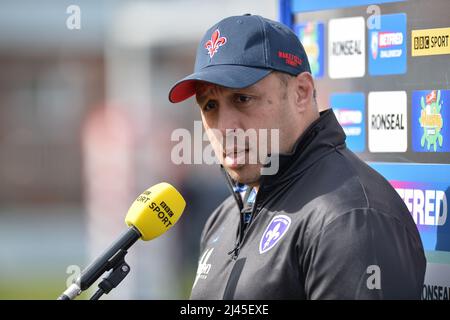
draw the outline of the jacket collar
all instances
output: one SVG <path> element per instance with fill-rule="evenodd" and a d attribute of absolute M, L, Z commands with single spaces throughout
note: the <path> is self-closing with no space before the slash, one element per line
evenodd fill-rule
<path fill-rule="evenodd" d="M 320 117 L 311 124 L 298 139 L 294 145 L 292 152 L 279 154 L 279 168 L 277 173 L 273 175 L 263 175 L 261 178 L 261 183 L 260 187 L 271 188 L 292 178 L 300 174 L 319 159 L 332 151 L 336 148 L 345 144 L 346 135 L 337 120 L 334 113 L 331 109 L 320 112 Z M 265 166 L 271 166 L 270 162 Z"/>
<path fill-rule="evenodd" d="M 279 168 L 276 174 L 272 175 L 263 175 L 261 179 L 258 199 L 262 198 L 260 194 L 267 192 L 289 181 L 293 178 L 302 174 L 305 170 L 324 156 L 335 150 L 336 148 L 345 146 L 346 135 L 337 120 L 334 113 L 331 109 L 320 112 L 320 116 L 308 127 L 298 139 L 294 145 L 292 152 L 278 154 L 279 160 Z M 222 166 L 220 166 L 227 180 L 227 184 L 241 211 L 243 207 L 242 198 L 238 188 L 233 182 Z M 270 161 L 265 167 L 270 167 Z"/>

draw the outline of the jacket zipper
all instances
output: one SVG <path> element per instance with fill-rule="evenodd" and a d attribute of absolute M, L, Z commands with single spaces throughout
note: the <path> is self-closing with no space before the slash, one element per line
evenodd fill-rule
<path fill-rule="evenodd" d="M 227 254 L 232 254 L 232 259 L 235 260 L 238 258 L 240 251 L 242 245 L 244 241 L 253 220 L 257 214 L 258 202 L 258 196 L 259 192 L 257 192 L 255 200 L 250 211 L 247 211 L 248 208 L 243 208 L 240 212 L 240 217 L 239 232 L 234 249 Z"/>
<path fill-rule="evenodd" d="M 246 213 L 244 212 L 246 203 L 244 203 L 241 196 L 239 187 L 235 184 L 221 164 L 221 170 L 225 177 L 229 190 L 233 196 L 237 204 L 239 209 L 240 219 L 238 233 L 234 248 L 228 252 L 228 255 L 232 255 L 232 259 L 236 260 L 239 255 L 240 250 L 241 246 L 245 239 L 245 237 L 250 226 L 258 212 L 258 201 L 260 197 L 262 187 L 261 185 L 258 192 L 257 192 L 255 200 L 251 208 L 249 220 L 246 222 L 245 215 Z M 243 200 L 247 201 L 247 197 Z"/>

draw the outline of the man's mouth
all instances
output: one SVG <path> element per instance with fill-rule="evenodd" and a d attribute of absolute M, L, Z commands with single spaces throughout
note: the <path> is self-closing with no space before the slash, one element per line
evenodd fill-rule
<path fill-rule="evenodd" d="M 224 152 L 224 165 L 232 169 L 237 168 L 245 164 L 246 158 L 246 156 L 249 151 L 249 149 L 244 149 L 240 150 L 235 150 L 227 152 Z"/>
<path fill-rule="evenodd" d="M 250 149 L 246 148 L 244 149 L 237 150 L 235 149 L 227 151 L 225 149 L 224 154 L 225 158 L 227 156 L 231 156 L 242 153 L 246 152 Z"/>

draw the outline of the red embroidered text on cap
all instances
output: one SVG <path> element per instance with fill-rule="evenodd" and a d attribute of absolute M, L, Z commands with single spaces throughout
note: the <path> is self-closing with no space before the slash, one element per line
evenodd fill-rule
<path fill-rule="evenodd" d="M 278 51 L 278 57 L 281 58 L 285 59 L 285 63 L 292 66 L 297 67 L 298 65 L 302 65 L 302 59 L 297 56 L 293 54 L 284 52 L 282 51 Z"/>

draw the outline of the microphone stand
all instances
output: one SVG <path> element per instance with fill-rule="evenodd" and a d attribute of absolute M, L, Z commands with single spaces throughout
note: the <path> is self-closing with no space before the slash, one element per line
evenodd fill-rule
<path fill-rule="evenodd" d="M 109 263 L 107 270 L 112 269 L 110 273 L 109 272 L 98 285 L 98 289 L 90 299 L 91 300 L 98 300 L 103 294 L 107 294 L 113 289 L 118 286 L 123 279 L 129 274 L 130 270 L 130 266 L 126 263 L 124 259 L 128 251 L 120 249 L 116 255 L 112 259 Z"/>
<path fill-rule="evenodd" d="M 104 252 L 103 255 L 98 258 L 85 269 L 78 278 L 64 293 L 59 296 L 57 300 L 72 300 L 82 292 L 90 287 L 103 273 L 110 271 L 98 285 L 99 288 L 91 298 L 91 300 L 98 300 L 103 294 L 107 294 L 114 288 L 127 276 L 130 271 L 130 266 L 126 263 L 124 258 L 128 252 L 127 250 L 142 236 L 136 227 L 132 227 L 123 233 L 119 240 Z"/>

